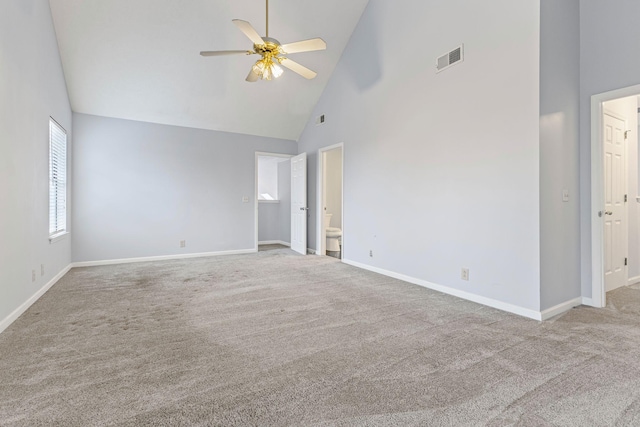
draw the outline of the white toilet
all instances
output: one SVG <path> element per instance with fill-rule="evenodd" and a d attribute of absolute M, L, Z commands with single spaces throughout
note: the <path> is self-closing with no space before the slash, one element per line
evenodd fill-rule
<path fill-rule="evenodd" d="M 324 223 L 325 230 L 326 234 L 326 251 L 337 252 L 341 251 L 340 244 L 340 239 L 342 235 L 342 231 L 340 228 L 332 227 L 330 225 L 332 214 L 325 214 Z"/>

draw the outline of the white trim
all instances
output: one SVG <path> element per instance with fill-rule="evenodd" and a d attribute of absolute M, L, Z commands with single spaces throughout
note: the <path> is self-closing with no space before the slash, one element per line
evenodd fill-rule
<path fill-rule="evenodd" d="M 257 249 L 245 249 L 243 250 L 235 250 L 214 252 L 202 253 L 183 254 L 160 256 L 145 257 L 122 259 L 117 259 L 93 261 L 73 262 L 72 267 L 85 267 L 124 264 L 155 261 L 172 260 L 184 259 L 230 255 L 246 254 L 255 253 Z"/>
<path fill-rule="evenodd" d="M 441 285 L 436 284 L 423 280 L 386 270 L 349 260 L 343 258 L 342 262 L 349 265 L 360 268 L 394 278 L 440 292 L 474 302 L 504 311 L 539 321 L 543 320 L 541 312 L 536 311 L 500 301 Z"/>
<path fill-rule="evenodd" d="M 0 323 L 0 334 L 16 320 L 33 304 L 63 277 L 66 273 L 70 271 L 73 266 L 74 265 L 70 264 L 55 276 L 46 284 L 4 319 Z"/>
<path fill-rule="evenodd" d="M 627 286 L 634 285 L 638 283 L 640 283 L 640 276 L 636 276 L 634 277 L 628 278 L 627 282 Z"/>
<path fill-rule="evenodd" d="M 603 236 L 603 225 L 598 213 L 604 207 L 604 184 L 602 138 L 604 102 L 640 94 L 640 84 L 595 95 L 591 97 L 591 202 L 591 211 L 587 213 L 591 220 L 591 268 L 592 272 L 590 305 L 600 308 L 606 306 L 606 301 L 604 281 Z"/>
<path fill-rule="evenodd" d="M 548 309 L 541 311 L 541 320 L 547 320 L 558 315 L 563 313 L 575 307 L 582 305 L 583 301 L 583 297 L 578 297 L 576 298 L 557 305 Z"/>
<path fill-rule="evenodd" d="M 595 307 L 594 301 L 590 298 L 584 297 L 582 297 L 582 305 L 593 307 Z"/>
<path fill-rule="evenodd" d="M 319 255 L 315 249 L 307 248 L 307 254 L 314 255 Z"/>
<path fill-rule="evenodd" d="M 324 222 L 324 209 L 323 211 L 324 202 L 323 198 L 324 194 L 324 173 L 326 168 L 324 166 L 324 153 L 336 149 L 341 149 L 342 163 L 342 209 L 341 213 L 342 231 L 342 236 L 341 241 L 343 249 L 344 248 L 345 236 L 344 198 L 344 149 L 344 142 L 335 144 L 318 149 L 318 158 L 317 189 L 316 238 L 316 250 L 313 252 L 318 255 L 326 254 L 326 240 L 325 231 L 323 226 Z M 341 251 L 341 258 L 345 257 L 344 249 Z"/>
<path fill-rule="evenodd" d="M 49 243 L 52 244 L 65 239 L 70 233 L 68 231 L 65 231 L 58 233 L 49 237 Z"/>
<path fill-rule="evenodd" d="M 591 98 L 591 213 L 590 211 L 591 221 L 592 259 L 592 302 L 595 307 L 604 307 L 604 302 L 606 299 L 604 293 L 604 287 L 603 230 L 603 226 L 602 221 L 597 212 L 603 210 L 604 190 L 603 175 L 602 132 L 602 119 L 603 101 L 598 100 L 596 95 Z"/>
<path fill-rule="evenodd" d="M 271 240 L 269 241 L 259 241 L 258 244 L 261 245 L 267 245 L 278 244 L 290 247 L 290 243 L 279 240 Z"/>

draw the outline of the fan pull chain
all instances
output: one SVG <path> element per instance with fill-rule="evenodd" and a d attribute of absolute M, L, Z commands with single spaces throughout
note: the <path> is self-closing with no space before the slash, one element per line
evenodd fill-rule
<path fill-rule="evenodd" d="M 266 37 L 269 37 L 269 0 L 266 0 Z"/>

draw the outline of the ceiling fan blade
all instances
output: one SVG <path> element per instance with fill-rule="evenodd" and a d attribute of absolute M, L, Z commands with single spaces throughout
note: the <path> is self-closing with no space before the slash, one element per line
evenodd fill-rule
<path fill-rule="evenodd" d="M 245 54 L 247 55 L 252 54 L 255 52 L 244 50 L 230 50 L 226 51 L 201 51 L 199 55 L 207 57 L 210 56 L 223 56 L 241 54 Z"/>
<path fill-rule="evenodd" d="M 280 62 L 281 65 L 308 79 L 312 79 L 316 77 L 317 73 L 299 64 L 298 63 L 287 58 L 283 58 Z"/>
<path fill-rule="evenodd" d="M 308 40 L 302 41 L 281 45 L 281 49 L 286 53 L 289 54 L 305 52 L 321 50 L 326 50 L 326 43 L 323 39 L 319 38 L 315 38 Z"/>
<path fill-rule="evenodd" d="M 261 36 L 257 32 L 249 22 L 237 19 L 234 19 L 232 22 L 255 44 L 260 45 L 264 45 L 265 43 Z"/>
<path fill-rule="evenodd" d="M 260 76 L 253 71 L 253 69 L 252 69 L 246 79 L 247 82 L 256 82 L 259 78 Z"/>

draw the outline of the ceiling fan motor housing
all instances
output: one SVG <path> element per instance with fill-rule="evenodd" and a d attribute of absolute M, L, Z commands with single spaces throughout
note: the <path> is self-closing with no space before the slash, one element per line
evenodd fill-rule
<path fill-rule="evenodd" d="M 259 54 L 264 56 L 266 54 L 270 54 L 274 56 L 282 53 L 280 47 L 281 45 L 279 41 L 275 39 L 267 37 L 262 37 L 265 43 L 262 45 L 254 44 L 254 51 Z"/>

